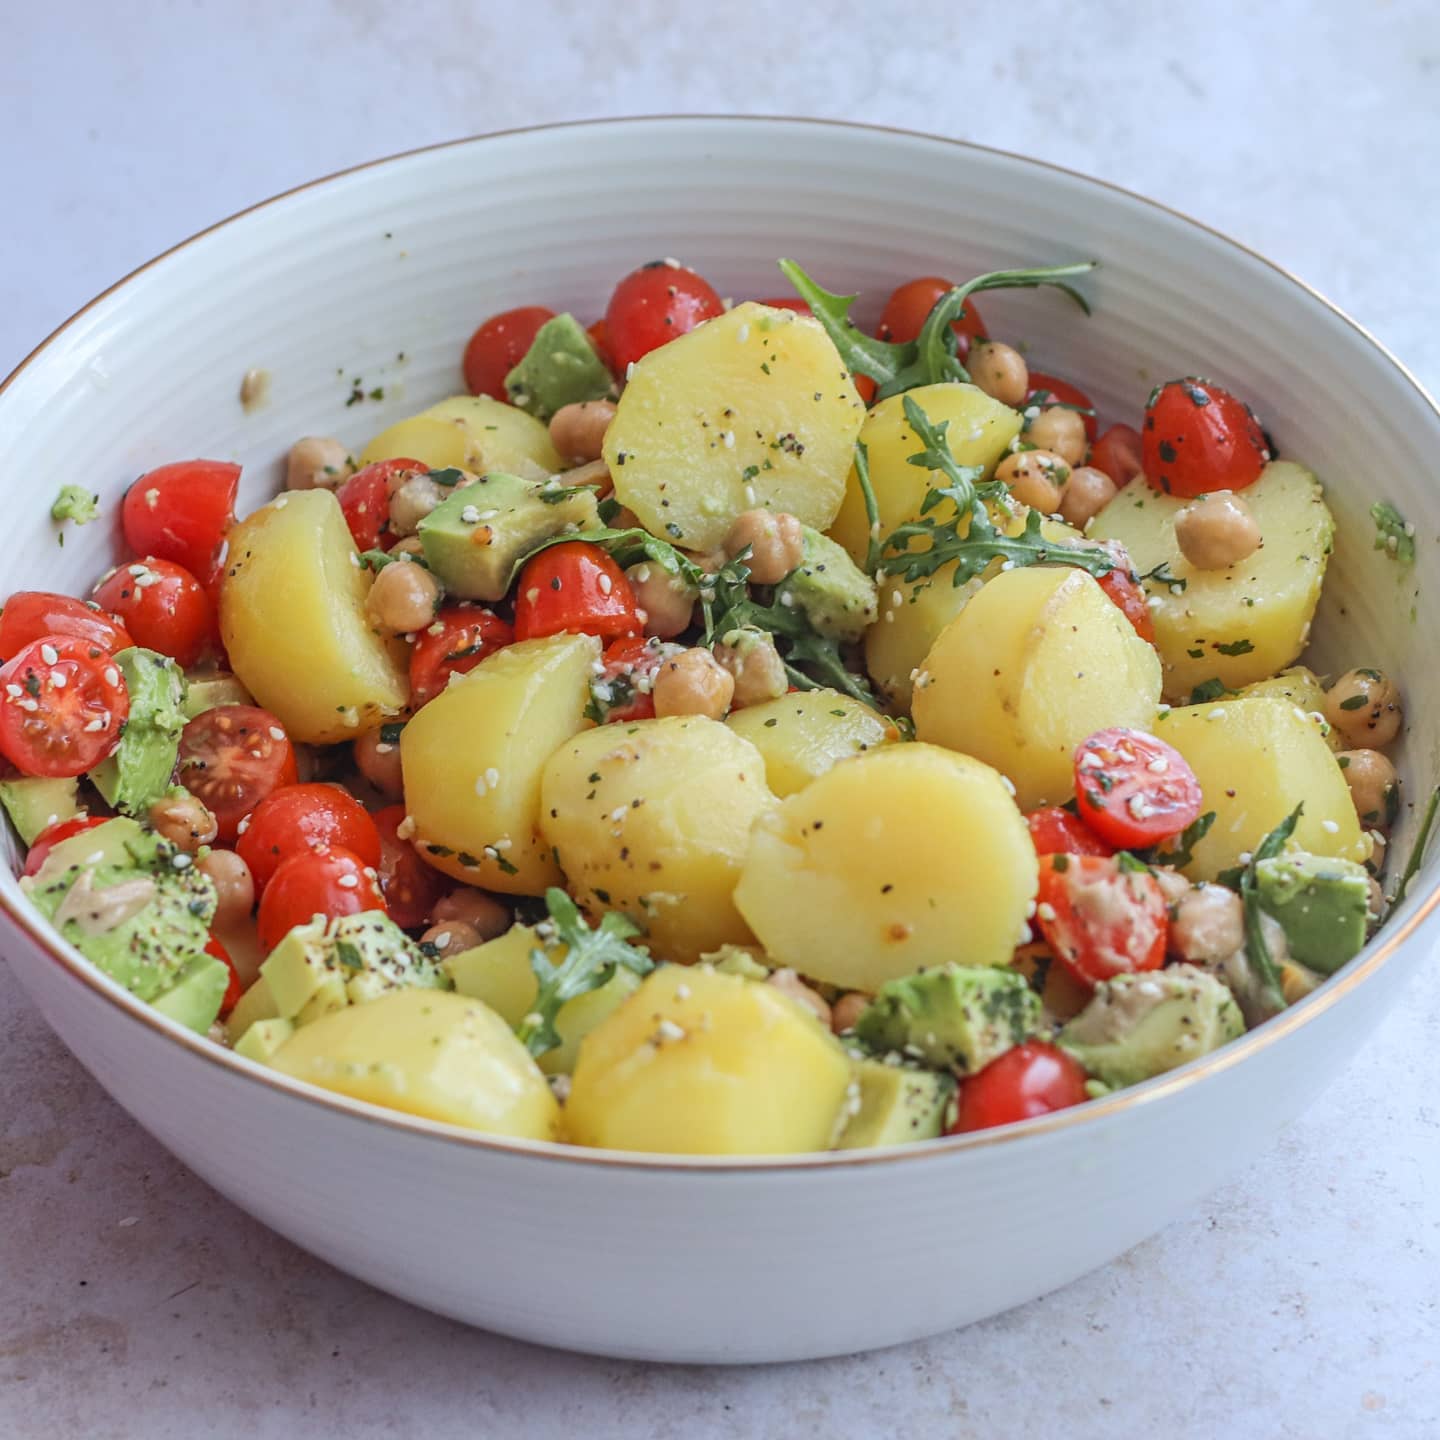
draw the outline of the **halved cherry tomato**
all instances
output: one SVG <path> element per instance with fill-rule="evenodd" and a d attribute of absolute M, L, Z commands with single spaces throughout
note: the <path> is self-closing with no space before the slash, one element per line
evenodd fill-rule
<path fill-rule="evenodd" d="M 66 635 L 91 643 L 112 654 L 135 644 L 128 632 L 111 616 L 94 603 L 51 592 L 27 591 L 14 593 L 0 611 L 0 659 L 16 654 L 23 646 L 47 635 Z"/>
<path fill-rule="evenodd" d="M 387 911 L 375 868 L 366 865 L 357 855 L 340 847 L 293 854 L 277 868 L 259 901 L 257 926 L 260 943 L 267 952 L 273 950 L 294 926 L 306 923 L 317 916 L 331 918 L 368 911 Z"/>
<path fill-rule="evenodd" d="M 204 949 L 205 953 L 223 962 L 228 968 L 229 978 L 219 1011 L 219 1018 L 224 1019 L 239 1001 L 244 989 L 239 973 L 232 958 L 220 940 L 211 932 Z"/>
<path fill-rule="evenodd" d="M 78 815 L 50 826 L 37 835 L 27 854 L 23 872 L 24 876 L 33 876 L 38 873 L 52 849 L 61 842 L 96 826 L 106 823 L 105 817 Z"/>
<path fill-rule="evenodd" d="M 1119 859 L 1099 856 L 1055 854 L 1040 858 L 1036 922 L 1057 960 L 1080 982 L 1091 987 L 1115 975 L 1158 968 L 1163 963 L 1169 913 L 1160 883 L 1147 871 L 1123 867 Z"/>
<path fill-rule="evenodd" d="M 1029 387 L 1024 404 L 1027 408 L 1035 401 L 1035 397 L 1043 393 L 1050 398 L 1040 404 L 1059 403 L 1089 412 L 1082 415 L 1088 440 L 1093 444 L 1097 438 L 1098 426 L 1094 403 L 1086 393 L 1070 382 L 1044 372 L 1030 370 L 1029 375 Z"/>
<path fill-rule="evenodd" d="M 1156 642 L 1156 634 L 1145 591 L 1129 568 L 1128 561 L 1097 577 L 1100 587 L 1127 618 L 1140 638 L 1152 644 Z"/>
<path fill-rule="evenodd" d="M 555 316 L 555 312 L 541 306 L 524 306 L 491 316 L 478 327 L 467 344 L 463 359 L 463 371 L 466 385 L 472 395 L 488 395 L 503 402 L 508 399 L 504 384 L 505 377 L 524 358 L 540 328 Z"/>
<path fill-rule="evenodd" d="M 143 475 L 127 490 L 122 509 L 122 527 L 127 546 L 135 553 L 174 562 L 206 585 L 214 578 L 228 530 L 234 522 L 234 507 L 242 467 L 228 462 L 193 460 L 164 465 Z"/>
<path fill-rule="evenodd" d="M 1142 470 L 1142 440 L 1139 432 L 1129 425 L 1117 424 L 1111 426 L 1093 442 L 1088 463 L 1108 475 L 1117 486 L 1123 488 Z"/>
<path fill-rule="evenodd" d="M 515 638 L 521 641 L 565 632 L 591 634 L 608 640 L 641 632 L 633 589 L 624 573 L 610 556 L 597 546 L 581 541 L 570 541 L 542 550 L 525 565 L 516 588 L 515 611 Z"/>
<path fill-rule="evenodd" d="M 609 301 L 605 317 L 607 340 L 618 373 L 624 374 L 629 365 L 670 340 L 695 329 L 700 324 L 723 313 L 723 302 L 713 288 L 693 270 L 666 260 L 655 260 L 633 271 L 619 282 Z"/>
<path fill-rule="evenodd" d="M 432 624 L 418 634 L 410 659 L 411 703 L 417 709 L 443 690 L 452 674 L 462 674 L 471 670 L 490 654 L 513 642 L 515 634 L 511 625 L 487 609 L 468 604 L 443 608 Z"/>
<path fill-rule="evenodd" d="M 1271 454 L 1260 424 L 1249 407 L 1224 388 L 1202 378 L 1188 377 L 1167 382 L 1153 390 L 1146 407 L 1142 441 L 1142 463 L 1147 480 L 1154 489 L 1180 497 L 1191 497 L 1219 490 L 1240 491 L 1257 480 Z"/>
<path fill-rule="evenodd" d="M 1147 732 L 1116 726 L 1096 732 L 1080 743 L 1074 754 L 1074 771 L 1079 810 L 1086 824 L 1117 847 L 1140 848 L 1154 845 L 1179 833 L 1199 816 L 1202 804 L 1202 788 L 1187 761 L 1176 749 Z"/>
<path fill-rule="evenodd" d="M 1071 1055 L 1045 1042 L 1031 1041 L 1010 1049 L 974 1075 L 961 1081 L 955 1121 L 946 1133 L 957 1134 L 989 1128 L 1045 1114 L 1083 1103 L 1087 1098 L 1085 1070 Z"/>
<path fill-rule="evenodd" d="M 378 868 L 380 885 L 390 916 L 402 929 L 415 929 L 427 925 L 437 901 L 452 888 L 452 882 L 423 860 L 410 842 L 399 837 L 398 828 L 406 818 L 405 807 L 400 803 L 374 812 L 372 818 L 378 830 L 381 844 L 381 858 Z"/>
<path fill-rule="evenodd" d="M 120 565 L 95 588 L 94 599 L 102 608 L 115 613 L 136 643 L 172 657 L 183 668 L 192 667 L 206 649 L 218 643 L 218 632 L 214 606 L 204 587 L 189 571 L 171 561 L 149 556 L 143 560 Z"/>
<path fill-rule="evenodd" d="M 357 549 L 364 551 L 378 548 L 389 521 L 389 487 L 391 480 L 427 472 L 429 467 L 419 461 L 406 458 L 397 458 L 373 463 L 352 474 L 337 490 L 336 495 Z"/>
<path fill-rule="evenodd" d="M 89 770 L 110 752 L 121 734 L 131 706 L 125 680 L 106 651 L 87 641 L 55 634 L 30 642 L 0 668 L 0 753 L 26 775 L 51 778 L 77 776 Z"/>
<path fill-rule="evenodd" d="M 358 855 L 366 865 L 379 866 L 381 859 L 381 838 L 374 821 L 361 803 L 339 786 L 321 783 L 285 785 L 264 798 L 239 825 L 236 851 L 251 869 L 257 893 L 261 893 L 280 864 L 294 854 L 327 846 L 343 848 Z"/>
<path fill-rule="evenodd" d="M 654 718 L 655 709 L 650 687 L 667 649 L 675 650 L 654 637 L 630 636 L 612 642 L 604 651 L 602 661 L 604 668 L 599 680 L 608 687 L 611 698 L 605 707 L 606 723 Z"/>
<path fill-rule="evenodd" d="M 1037 855 L 1044 856 L 1058 853 L 1108 856 L 1114 853 L 1115 848 L 1086 826 L 1079 817 L 1060 807 L 1045 807 L 1029 813 L 1025 817 Z"/>
<path fill-rule="evenodd" d="M 940 298 L 954 286 L 943 278 L 931 276 L 918 278 L 901 285 L 891 294 L 883 310 L 877 333 L 881 340 L 897 343 L 905 343 L 918 338 L 925 321 Z M 960 317 L 951 324 L 957 338 L 957 353 L 962 360 L 967 356 L 973 339 L 988 337 L 988 330 L 971 297 L 966 300 Z"/>
<path fill-rule="evenodd" d="M 269 711 L 249 705 L 225 705 L 208 710 L 188 722 L 181 734 L 178 779 L 216 818 L 219 842 L 233 845 L 240 821 L 275 789 L 296 783 L 297 771 L 294 749 L 278 719 Z"/>

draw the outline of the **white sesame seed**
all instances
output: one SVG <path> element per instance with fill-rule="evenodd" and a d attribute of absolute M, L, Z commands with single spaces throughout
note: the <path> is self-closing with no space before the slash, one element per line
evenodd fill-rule
<path fill-rule="evenodd" d="M 1225 717 L 1225 709 L 1218 707 L 1208 712 L 1206 718 L 1208 720 L 1217 720 Z"/>
<path fill-rule="evenodd" d="M 1044 921 L 1054 921 L 1057 913 L 1052 905 L 1048 902 L 1040 902 L 1036 907 L 1036 914 L 1038 918 Z"/>
<path fill-rule="evenodd" d="M 733 431 L 727 430 L 721 433 L 721 441 L 725 448 L 733 450 L 735 446 L 735 436 Z"/>
<path fill-rule="evenodd" d="M 6 693 L 9 698 L 14 699 L 20 698 L 24 693 L 21 686 L 13 683 L 6 684 Z"/>
<path fill-rule="evenodd" d="M 182 871 L 190 866 L 193 862 L 192 858 L 188 853 L 180 852 L 173 857 L 171 862 L 174 869 Z"/>
<path fill-rule="evenodd" d="M 406 815 L 397 827 L 396 832 L 397 837 L 401 839 L 409 839 L 416 833 L 416 823 L 413 816 Z"/>
<path fill-rule="evenodd" d="M 662 1018 L 657 1025 L 657 1034 L 660 1038 L 671 1041 L 677 1041 L 685 1038 L 685 1032 L 682 1027 L 667 1018 Z"/>
<path fill-rule="evenodd" d="M 104 672 L 104 678 L 107 684 L 113 687 L 118 685 L 120 681 L 120 676 L 118 670 L 113 666 L 108 666 Z"/>
<path fill-rule="evenodd" d="M 613 590 L 613 582 L 611 578 L 608 574 L 601 572 L 598 577 L 598 585 L 602 593 L 607 596 L 611 594 Z"/>
<path fill-rule="evenodd" d="M 691 994 L 691 988 L 686 984 L 682 983 L 676 986 L 675 994 L 676 998 L 682 1000 L 690 998 Z"/>
<path fill-rule="evenodd" d="M 463 523 L 470 524 L 478 524 L 480 517 L 478 507 L 472 505 L 468 505 L 462 508 L 460 517 Z"/>
<path fill-rule="evenodd" d="M 487 793 L 487 785 L 485 777 L 483 775 L 475 777 L 474 786 L 475 795 L 482 797 Z"/>
<path fill-rule="evenodd" d="M 55 689 L 63 689 L 67 683 L 67 677 L 65 673 L 57 670 L 50 675 L 49 680 L 50 686 Z"/>
<path fill-rule="evenodd" d="M 484 777 L 486 782 L 489 787 L 494 788 L 498 786 L 500 782 L 500 772 L 494 767 L 488 767 L 484 773 Z"/>
<path fill-rule="evenodd" d="M 609 819 L 613 822 L 617 823 L 624 819 L 627 812 L 627 807 L 622 805 L 615 808 L 610 814 Z"/>
<path fill-rule="evenodd" d="M 1331 819 L 1326 819 L 1321 821 L 1321 828 L 1330 834 L 1338 833 L 1340 827 L 1338 823 Z"/>
<path fill-rule="evenodd" d="M 750 334 L 750 326 L 748 324 L 743 324 L 737 329 L 736 336 L 737 341 L 742 344 L 747 342 Z"/>
<path fill-rule="evenodd" d="M 1165 774 L 1168 770 L 1168 759 L 1163 756 L 1158 756 L 1149 762 L 1146 767 L 1148 772 L 1156 774 Z"/>
<path fill-rule="evenodd" d="M 104 723 L 98 716 L 86 723 L 83 728 L 85 733 L 97 733 L 104 728 Z M 32 701 L 27 703 L 33 706 L 35 702 Z"/>
<path fill-rule="evenodd" d="M 452 938 L 452 932 L 446 930 L 435 936 L 432 942 L 437 948 L 442 949 L 449 945 Z"/>
<path fill-rule="evenodd" d="M 286 733 L 283 729 L 277 726 L 271 726 L 268 732 L 272 739 L 278 742 L 284 741 L 287 738 Z"/>
<path fill-rule="evenodd" d="M 237 827 L 237 834 L 243 834 L 247 832 L 250 826 L 252 816 L 246 815 L 239 823 Z"/>
<path fill-rule="evenodd" d="M 349 889 L 357 888 L 359 883 L 359 877 L 353 874 L 346 874 L 339 876 L 336 882 L 340 888 Z"/>
<path fill-rule="evenodd" d="M 58 663 L 58 653 L 53 646 L 46 643 L 41 645 L 41 657 L 45 664 L 50 665 L 54 665 Z"/>
<path fill-rule="evenodd" d="M 160 496 L 158 488 L 151 487 L 144 492 L 144 500 L 147 508 L 154 510 L 157 507 Z"/>

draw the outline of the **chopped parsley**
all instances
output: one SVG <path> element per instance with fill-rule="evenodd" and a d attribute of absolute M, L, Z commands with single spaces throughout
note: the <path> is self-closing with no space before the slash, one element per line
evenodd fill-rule
<path fill-rule="evenodd" d="M 61 487 L 50 511 L 51 518 L 57 522 L 72 521 L 78 525 L 84 525 L 99 517 L 99 495 L 74 484 L 66 484 Z"/>

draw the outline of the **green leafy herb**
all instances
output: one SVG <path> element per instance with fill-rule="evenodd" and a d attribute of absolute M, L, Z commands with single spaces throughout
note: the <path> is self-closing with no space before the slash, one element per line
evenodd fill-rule
<path fill-rule="evenodd" d="M 453 488 L 466 478 L 462 470 L 452 467 L 439 468 L 427 472 L 427 478 L 437 485 L 448 488 Z"/>
<path fill-rule="evenodd" d="M 1392 910 L 1403 902 L 1410 883 L 1422 867 L 1440 804 L 1440 785 L 1431 791 L 1421 822 L 1420 827 L 1390 904 Z"/>
<path fill-rule="evenodd" d="M 1182 869 L 1191 863 L 1195 846 L 1206 836 L 1216 820 L 1216 812 L 1210 811 L 1201 815 L 1163 847 L 1156 846 L 1140 853 L 1152 865 L 1164 865 Z"/>
<path fill-rule="evenodd" d="M 1340 702 L 1339 708 L 1346 711 L 1351 711 L 1361 709 L 1369 702 L 1366 694 L 1357 694 Z"/>
<path fill-rule="evenodd" d="M 1201 683 L 1193 688 L 1189 698 L 1189 705 L 1199 705 L 1209 703 L 1227 696 L 1232 696 L 1239 693 L 1227 687 L 1217 676 Z"/>
<path fill-rule="evenodd" d="M 1219 879 L 1228 884 L 1234 876 L 1234 887 L 1242 899 L 1246 957 L 1266 995 L 1269 1006 L 1276 1013 L 1285 1007 L 1279 972 L 1265 937 L 1262 925 L 1262 911 L 1257 885 L 1257 867 L 1260 862 L 1280 855 L 1294 831 L 1303 810 L 1302 802 L 1257 845 L 1248 862 L 1238 872 L 1229 872 Z"/>
<path fill-rule="evenodd" d="M 344 969 L 359 972 L 363 967 L 363 960 L 359 949 L 352 941 L 345 939 L 337 939 L 335 943 L 335 952 L 336 958 Z"/>
<path fill-rule="evenodd" d="M 402 722 L 389 722 L 382 724 L 379 728 L 380 743 L 392 745 L 399 743 L 406 723 Z"/>
<path fill-rule="evenodd" d="M 880 520 L 877 500 L 870 477 L 868 462 L 868 449 L 864 443 L 857 440 L 855 447 L 854 471 L 861 491 L 868 523 L 868 545 L 865 572 L 873 577 L 879 566 L 881 546 L 880 539 Z"/>
<path fill-rule="evenodd" d="M 1390 556 L 1405 565 L 1413 564 L 1416 558 L 1415 533 L 1414 526 L 1407 522 L 1395 506 L 1388 502 L 1377 502 L 1371 506 L 1370 513 L 1376 528 L 1375 549 L 1385 550 Z"/>
<path fill-rule="evenodd" d="M 585 492 L 594 493 L 599 489 L 598 485 L 563 486 L 556 484 L 547 484 L 540 487 L 539 498 L 544 504 L 558 504 Z"/>
<path fill-rule="evenodd" d="M 1242 639 L 1227 643 L 1217 643 L 1213 648 L 1220 654 L 1231 657 L 1244 655 L 1253 652 L 1254 647 L 1250 639 Z"/>
<path fill-rule="evenodd" d="M 77 485 L 65 483 L 60 489 L 50 511 L 52 519 L 58 522 L 70 520 L 79 525 L 85 525 L 99 516 L 99 495 Z"/>
<path fill-rule="evenodd" d="M 658 565 L 669 575 L 683 578 L 692 587 L 698 589 L 708 580 L 706 573 L 687 556 L 673 545 L 642 528 L 605 528 L 556 534 L 537 544 L 518 558 L 512 568 L 507 587 L 513 584 L 523 566 L 537 554 L 551 546 L 580 539 L 600 547 L 622 568 L 647 560 Z"/>
<path fill-rule="evenodd" d="M 379 549 L 371 549 L 359 553 L 358 559 L 361 566 L 378 572 L 388 565 L 396 563 L 415 563 L 428 570 L 428 564 L 423 555 L 417 552 L 390 553 Z"/>
<path fill-rule="evenodd" d="M 1151 865 L 1137 853 L 1122 850 L 1117 852 L 1114 857 L 1118 869 L 1123 873 L 1151 874 Z"/>
<path fill-rule="evenodd" d="M 1188 580 L 1175 575 L 1171 569 L 1170 562 L 1166 560 L 1159 563 L 1151 570 L 1137 576 L 1138 581 L 1153 580 L 1168 587 L 1175 593 L 1183 592 L 1188 586 Z"/>

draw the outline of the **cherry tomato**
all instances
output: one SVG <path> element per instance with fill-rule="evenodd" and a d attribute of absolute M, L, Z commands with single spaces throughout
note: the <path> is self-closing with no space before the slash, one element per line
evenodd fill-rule
<path fill-rule="evenodd" d="M 91 643 L 112 654 L 135 644 L 126 630 L 112 617 L 95 604 L 52 592 L 29 591 L 13 594 L 0 611 L 0 659 L 13 655 L 32 641 L 50 635 L 66 635 Z"/>
<path fill-rule="evenodd" d="M 587 330 L 587 334 L 599 357 L 606 366 L 613 372 L 615 368 L 614 359 L 609 347 L 608 336 L 608 328 L 603 318 L 594 322 Z"/>
<path fill-rule="evenodd" d="M 877 384 L 871 377 L 857 373 L 852 373 L 852 380 L 863 403 L 868 407 L 873 401 L 878 388 Z"/>
<path fill-rule="evenodd" d="M 108 755 L 121 733 L 129 712 L 129 694 L 123 677 L 107 652 L 92 643 L 69 636 L 46 636 L 23 647 L 0 668 L 0 753 L 26 775 L 49 778 L 79 776 Z"/>
<path fill-rule="evenodd" d="M 630 582 L 616 563 L 600 547 L 581 541 L 570 541 L 542 550 L 525 565 L 516 588 L 515 613 L 515 638 L 521 641 L 565 632 L 592 634 L 607 639 L 638 633 L 642 629 L 636 613 L 636 602 Z"/>
<path fill-rule="evenodd" d="M 960 1134 L 1006 1124 L 1078 1105 L 1087 1099 L 1085 1070 L 1072 1056 L 1050 1044 L 1033 1040 L 1009 1050 L 960 1084 L 955 1121 L 947 1133 Z"/>
<path fill-rule="evenodd" d="M 219 1018 L 223 1019 L 228 1016 L 240 999 L 244 989 L 239 973 L 232 958 L 220 940 L 212 931 L 204 948 L 206 954 L 222 961 L 228 968 L 229 978 L 219 1011 Z"/>
<path fill-rule="evenodd" d="M 378 548 L 389 521 L 389 485 L 392 479 L 427 473 L 429 467 L 417 460 L 398 458 L 376 462 L 357 471 L 340 486 L 336 494 L 356 547 L 362 552 Z"/>
<path fill-rule="evenodd" d="M 925 321 L 939 299 L 954 286 L 949 281 L 934 276 L 915 279 L 899 286 L 890 296 L 883 311 L 878 329 L 878 338 L 895 343 L 905 343 L 918 338 Z M 957 353 L 962 360 L 967 356 L 973 339 L 988 337 L 988 332 L 972 297 L 966 300 L 960 317 L 951 324 L 957 338 Z"/>
<path fill-rule="evenodd" d="M 217 822 L 219 843 L 234 844 L 240 821 L 275 789 L 296 783 L 297 771 L 294 749 L 278 719 L 267 710 L 247 705 L 225 705 L 208 710 L 188 722 L 180 735 L 178 780 L 211 811 Z"/>
<path fill-rule="evenodd" d="M 270 792 L 239 825 L 236 851 L 251 869 L 257 893 L 262 891 L 280 864 L 294 854 L 327 846 L 343 848 L 358 855 L 366 865 L 379 866 L 381 858 L 381 840 L 374 821 L 359 801 L 338 786 L 322 783 L 293 784 Z"/>
<path fill-rule="evenodd" d="M 1144 848 L 1176 835 L 1201 814 L 1202 789 L 1189 764 L 1176 749 L 1151 734 L 1131 728 L 1118 727 L 1100 730 L 1083 741 L 1075 750 L 1074 769 L 1079 811 L 1086 824 L 1116 847 Z"/>
<path fill-rule="evenodd" d="M 1142 436 L 1142 464 L 1148 482 L 1153 488 L 1182 498 L 1220 490 L 1240 491 L 1257 480 L 1271 453 L 1260 425 L 1250 408 L 1225 389 L 1203 378 L 1187 377 L 1158 386 L 1147 403 Z"/>
<path fill-rule="evenodd" d="M 1090 987 L 1117 974 L 1156 969 L 1163 963 L 1169 912 L 1159 882 L 1147 871 L 1123 868 L 1120 859 L 1099 856 L 1056 854 L 1040 858 L 1036 922 L 1057 960 L 1077 980 Z"/>
<path fill-rule="evenodd" d="M 555 312 L 540 306 L 524 306 L 491 316 L 478 327 L 467 344 L 463 359 L 463 372 L 467 387 L 472 394 L 489 396 L 502 401 L 509 400 L 504 384 L 506 375 L 524 358 L 540 328 L 555 316 Z"/>
<path fill-rule="evenodd" d="M 390 916 L 403 929 L 416 929 L 426 926 L 438 900 L 452 888 L 451 882 L 423 860 L 410 842 L 398 836 L 398 828 L 406 818 L 405 807 L 400 803 L 375 812 L 372 817 L 379 833 L 381 848 L 379 882 Z"/>
<path fill-rule="evenodd" d="M 1044 856 L 1058 853 L 1107 856 L 1113 854 L 1114 848 L 1088 827 L 1074 814 L 1060 807 L 1046 807 L 1029 813 L 1025 817 L 1037 855 Z"/>
<path fill-rule="evenodd" d="M 205 589 L 189 571 L 170 561 L 148 556 L 144 560 L 121 565 L 97 586 L 93 597 L 103 609 L 114 612 L 137 644 L 170 656 L 183 668 L 192 667 L 206 648 L 219 642 L 214 606 Z"/>
<path fill-rule="evenodd" d="M 610 687 L 611 699 L 605 710 L 606 723 L 654 718 L 655 710 L 650 684 L 659 668 L 667 648 L 658 639 L 632 636 L 613 641 L 604 651 L 602 661 L 604 668 L 600 679 Z"/>
<path fill-rule="evenodd" d="M 1100 587 L 1127 618 L 1140 638 L 1152 644 L 1156 642 L 1156 634 L 1145 591 L 1133 575 L 1127 562 L 1097 578 Z"/>
<path fill-rule="evenodd" d="M 711 286 L 694 271 L 662 259 L 645 264 L 622 279 L 610 298 L 605 317 L 607 340 L 618 373 L 624 375 L 629 365 L 670 340 L 695 329 L 700 324 L 723 313 L 723 302 Z"/>
<path fill-rule="evenodd" d="M 783 309 L 808 316 L 813 313 L 807 301 L 795 296 L 762 299 L 756 303 L 772 308 Z"/>
<path fill-rule="evenodd" d="M 417 709 L 445 689 L 451 675 L 469 672 L 491 653 L 511 643 L 516 638 L 511 625 L 487 609 L 464 604 L 441 608 L 434 622 L 418 635 L 410 658 L 411 704 Z"/>
<path fill-rule="evenodd" d="M 206 584 L 215 577 L 228 530 L 232 526 L 241 467 L 227 462 L 196 460 L 165 465 L 143 475 L 127 490 L 122 509 L 122 525 L 126 543 L 132 552 L 174 562 Z"/>
<path fill-rule="evenodd" d="M 1093 444 L 1097 438 L 1098 426 L 1094 404 L 1088 395 L 1069 381 L 1032 369 L 1029 373 L 1029 389 L 1024 403 L 1026 407 L 1034 403 L 1037 395 L 1044 393 L 1049 397 L 1042 405 L 1058 403 L 1076 407 L 1089 413 L 1082 415 L 1085 427 L 1087 440 Z"/>
<path fill-rule="evenodd" d="M 257 918 L 258 937 L 265 951 L 272 951 L 292 928 L 321 915 L 327 919 L 367 911 L 387 911 L 375 868 L 366 865 L 359 856 L 340 847 L 297 853 L 280 863 L 260 899 Z"/>
<path fill-rule="evenodd" d="M 1117 424 L 1110 427 L 1093 442 L 1088 463 L 1108 475 L 1117 486 L 1123 488 L 1142 470 L 1142 442 L 1140 433 L 1128 425 Z"/>
<path fill-rule="evenodd" d="M 38 873 L 52 849 L 61 842 L 96 826 L 106 823 L 105 818 L 79 815 L 50 826 L 38 834 L 28 852 L 23 870 L 24 876 L 33 876 Z"/>

